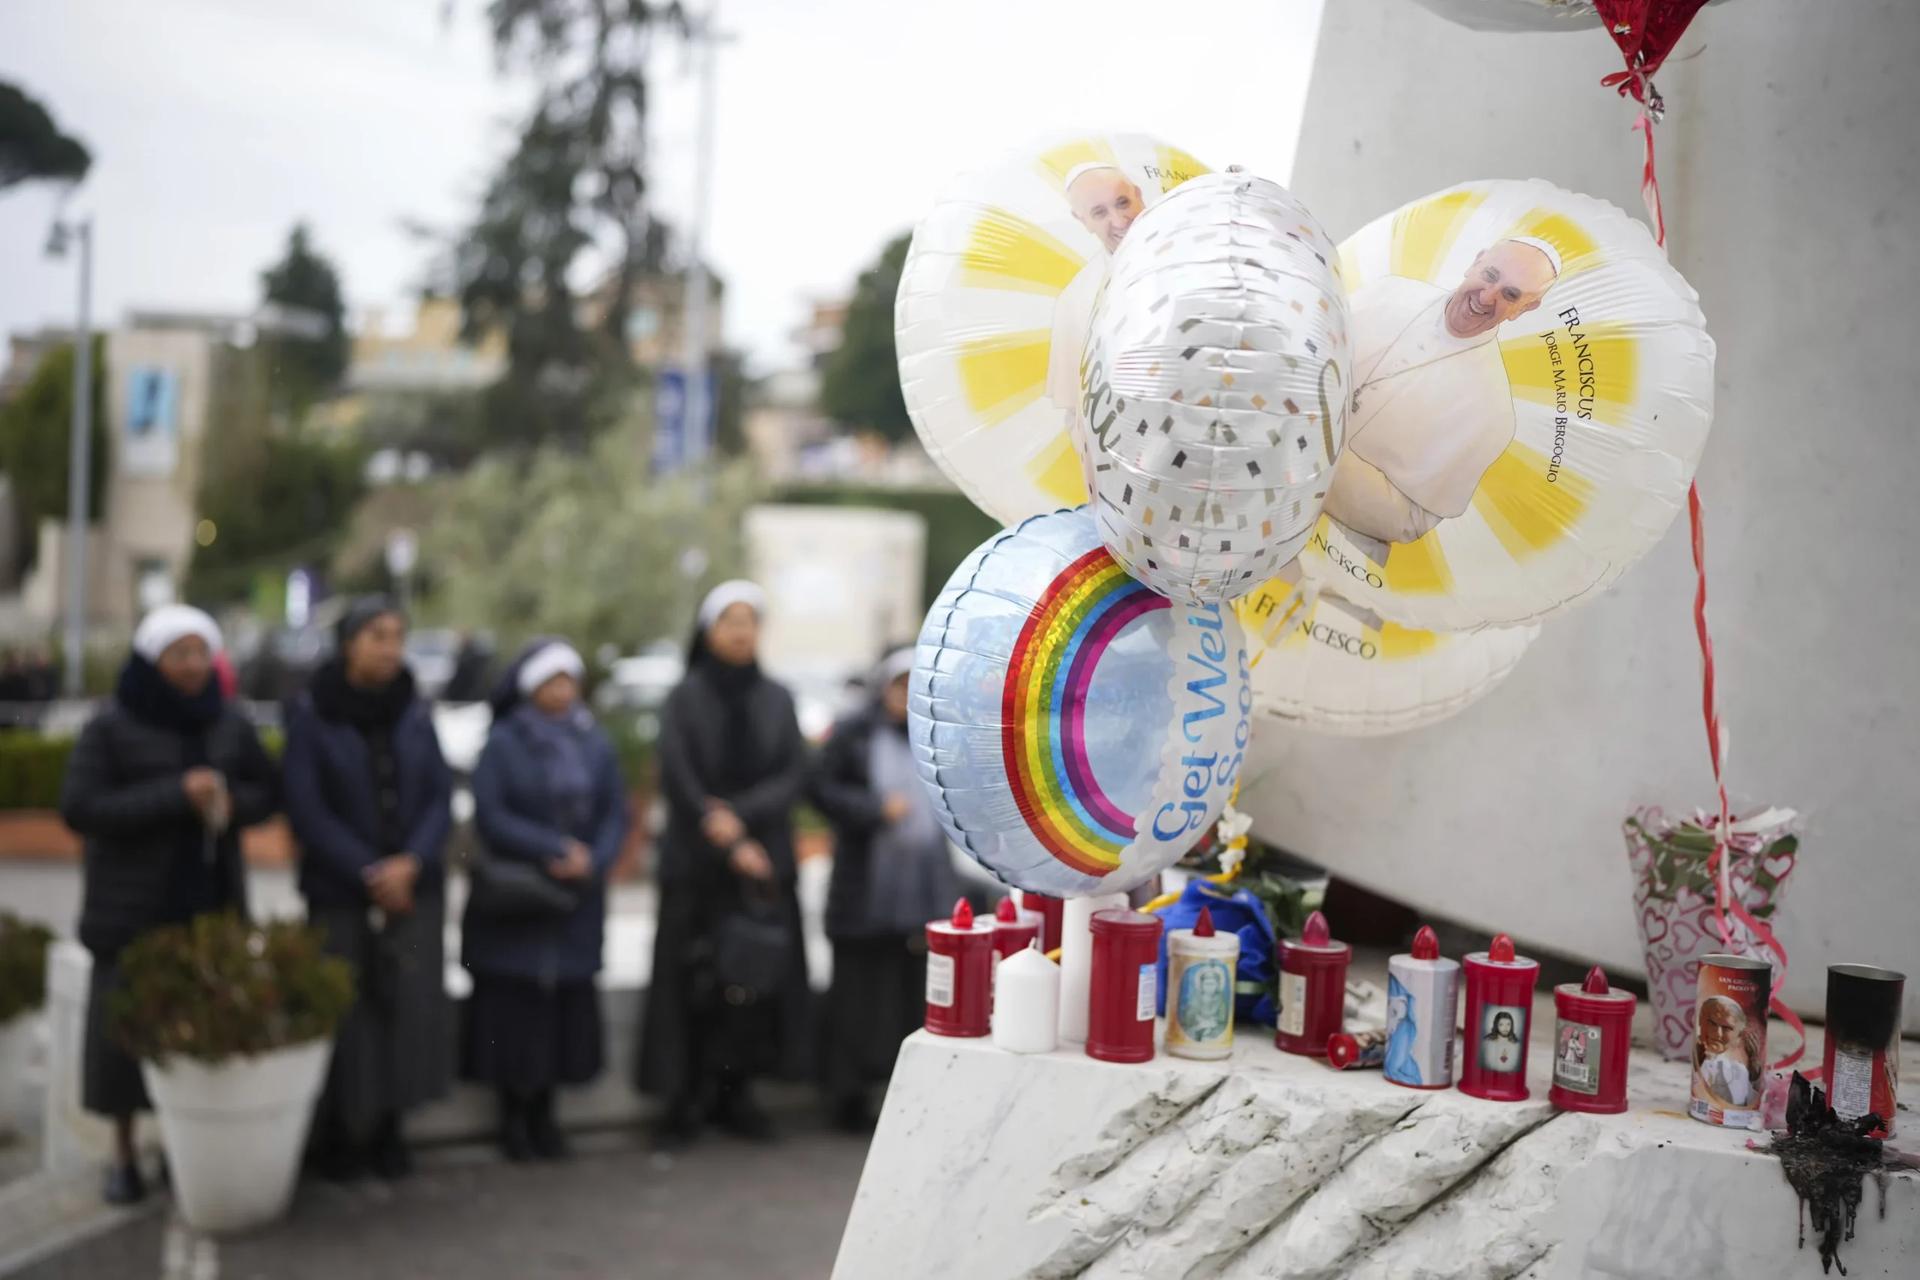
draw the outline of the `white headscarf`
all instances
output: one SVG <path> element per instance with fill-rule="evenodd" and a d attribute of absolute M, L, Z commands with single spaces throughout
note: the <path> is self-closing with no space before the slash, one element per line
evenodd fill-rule
<path fill-rule="evenodd" d="M 554 642 L 539 649 L 527 657 L 520 667 L 516 680 L 517 691 L 524 697 L 529 696 L 554 677 L 567 674 L 578 682 L 584 675 L 584 662 L 578 652 L 571 646 L 563 642 Z"/>
<path fill-rule="evenodd" d="M 214 653 L 222 650 L 223 640 L 219 627 L 207 613 L 191 606 L 171 604 L 154 609 L 140 622 L 134 634 L 132 646 L 134 652 L 149 663 L 157 663 L 165 650 L 181 639 L 198 635 Z"/>
<path fill-rule="evenodd" d="M 765 592 L 756 584 L 743 578 L 723 582 L 713 588 L 702 601 L 697 614 L 698 624 L 702 630 L 710 628 L 728 608 L 735 604 L 746 604 L 758 615 L 764 616 L 766 603 Z"/>
<path fill-rule="evenodd" d="M 915 659 L 916 649 L 914 645 L 903 645 L 889 652 L 878 665 L 875 672 L 874 688 L 883 689 L 901 676 L 909 674 L 913 668 Z"/>

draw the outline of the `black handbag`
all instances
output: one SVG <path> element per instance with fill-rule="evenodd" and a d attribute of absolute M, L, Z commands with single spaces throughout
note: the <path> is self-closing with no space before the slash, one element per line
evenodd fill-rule
<path fill-rule="evenodd" d="M 580 901 L 574 890 L 552 879 L 543 869 L 528 863 L 498 858 L 476 847 L 468 862 L 469 894 L 468 909 L 482 917 L 498 920 L 522 920 L 559 917 L 570 914 Z"/>
<path fill-rule="evenodd" d="M 715 976 L 722 998 L 734 1005 L 751 1003 L 774 994 L 787 978 L 792 966 L 793 937 L 789 925 L 776 900 L 751 893 L 743 904 L 722 914 L 715 923 L 713 963 Z"/>

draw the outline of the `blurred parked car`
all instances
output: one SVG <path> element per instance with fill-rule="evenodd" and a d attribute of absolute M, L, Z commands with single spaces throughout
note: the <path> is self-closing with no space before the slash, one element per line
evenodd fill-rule
<path fill-rule="evenodd" d="M 816 745 L 825 739 L 836 722 L 858 709 L 867 698 L 867 687 L 863 677 L 816 673 L 776 675 L 794 696 L 797 717 L 803 736 Z"/>
<path fill-rule="evenodd" d="M 441 697 L 454 676 L 462 645 L 461 633 L 451 629 L 419 628 L 409 632 L 406 645 L 407 662 L 414 675 L 418 692 L 426 699 L 436 700 Z"/>
<path fill-rule="evenodd" d="M 658 712 L 685 672 L 684 654 L 680 646 L 662 640 L 636 655 L 616 659 L 608 665 L 607 674 L 594 691 L 594 707 L 603 716 L 627 713 L 637 716 L 650 725 L 656 725 Z"/>
<path fill-rule="evenodd" d="M 312 674 L 334 650 L 334 640 L 331 626 L 311 625 L 303 628 L 277 627 L 265 631 L 254 651 L 241 657 L 238 673 L 241 692 L 245 698 L 258 702 L 278 704 L 307 686 Z"/>

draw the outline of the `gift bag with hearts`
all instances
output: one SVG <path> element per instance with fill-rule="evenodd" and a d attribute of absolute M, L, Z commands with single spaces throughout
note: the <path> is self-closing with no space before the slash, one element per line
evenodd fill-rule
<path fill-rule="evenodd" d="M 1667 1060 L 1687 1058 L 1693 1045 L 1699 961 L 1704 954 L 1729 953 L 1774 961 L 1774 957 L 1730 910 L 1724 916 L 1727 937 L 1723 940 L 1716 910 L 1715 873 L 1711 863 L 1717 817 L 1702 811 L 1683 819 L 1671 819 L 1657 808 L 1643 808 L 1628 818 L 1623 827 L 1634 880 L 1634 902 L 1651 998 L 1655 1045 Z M 1727 877 L 1730 901 L 1740 903 L 1753 918 L 1769 924 L 1797 858 L 1796 814 L 1791 810 L 1771 808 L 1734 821 L 1729 829 Z"/>

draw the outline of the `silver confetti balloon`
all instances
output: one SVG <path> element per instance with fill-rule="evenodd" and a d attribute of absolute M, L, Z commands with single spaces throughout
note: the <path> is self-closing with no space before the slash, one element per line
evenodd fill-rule
<path fill-rule="evenodd" d="M 1227 602 L 1272 577 L 1306 543 L 1321 509 L 1343 437 L 1350 383 L 1349 312 L 1334 266 L 1335 247 L 1305 207 L 1280 185 L 1237 170 L 1189 180 L 1139 216 L 1118 251 L 1095 311 L 1082 363 L 1082 405 L 1078 437 L 1100 536 L 1115 558 L 1143 583 L 1178 602 Z"/>

